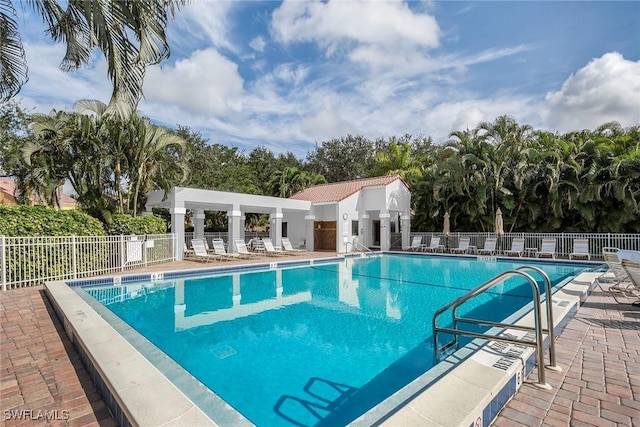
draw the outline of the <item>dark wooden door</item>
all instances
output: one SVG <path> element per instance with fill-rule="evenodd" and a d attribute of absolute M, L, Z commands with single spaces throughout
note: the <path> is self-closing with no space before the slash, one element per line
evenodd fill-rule
<path fill-rule="evenodd" d="M 314 251 L 320 251 L 324 250 L 331 251 L 336 251 L 337 221 L 316 221 L 314 224 Z"/>

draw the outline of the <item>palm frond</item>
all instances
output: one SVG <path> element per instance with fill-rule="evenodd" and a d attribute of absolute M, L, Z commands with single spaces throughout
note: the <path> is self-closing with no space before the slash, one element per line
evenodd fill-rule
<path fill-rule="evenodd" d="M 11 0 L 0 0 L 0 102 L 6 102 L 17 94 L 28 79 L 27 71 L 28 71 L 25 54 L 16 21 L 16 12 Z"/>

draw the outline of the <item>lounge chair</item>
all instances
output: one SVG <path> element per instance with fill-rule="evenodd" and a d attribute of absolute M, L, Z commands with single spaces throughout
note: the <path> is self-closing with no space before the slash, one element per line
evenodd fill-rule
<path fill-rule="evenodd" d="M 298 254 L 305 253 L 308 251 L 301 249 L 295 249 L 288 238 L 282 238 L 281 240 L 283 251 L 289 253 L 294 254 Z"/>
<path fill-rule="evenodd" d="M 241 256 L 240 255 L 236 253 L 227 253 L 226 249 L 225 249 L 223 241 L 220 239 L 214 239 L 212 242 L 213 250 L 214 254 L 220 256 L 222 260 L 223 259 L 229 260 L 230 259 L 237 259 Z"/>
<path fill-rule="evenodd" d="M 496 251 L 496 247 L 497 239 L 495 238 L 487 238 L 485 241 L 484 248 L 480 249 L 477 249 L 477 254 L 481 255 L 479 254 L 495 255 Z"/>
<path fill-rule="evenodd" d="M 269 256 L 286 256 L 287 254 L 286 252 L 280 249 L 276 249 L 273 244 L 270 238 L 264 238 L 262 239 L 265 249 L 265 253 Z"/>
<path fill-rule="evenodd" d="M 209 254 L 206 248 L 204 241 L 199 239 L 192 239 L 191 243 L 194 253 L 193 257 L 200 261 L 204 261 L 206 262 L 216 260 L 221 260 L 220 256 L 212 254 Z"/>
<path fill-rule="evenodd" d="M 511 249 L 507 250 L 504 251 L 505 255 L 511 255 L 513 254 L 519 256 L 517 257 L 522 257 L 524 250 L 525 241 L 524 238 L 515 238 L 512 240 L 512 244 Z"/>
<path fill-rule="evenodd" d="M 626 259 L 621 260 L 621 265 L 628 275 L 629 280 L 631 284 L 626 290 L 626 296 L 639 299 L 631 304 L 636 305 L 634 306 L 640 305 L 640 264 Z"/>
<path fill-rule="evenodd" d="M 462 237 L 459 239 L 459 243 L 457 248 L 451 248 L 450 252 L 455 253 L 465 253 L 469 250 L 470 238 L 468 237 Z"/>
<path fill-rule="evenodd" d="M 443 245 L 440 245 L 440 237 L 432 237 L 429 246 L 423 245 L 422 244 L 422 249 L 423 251 L 432 252 L 442 252 Z"/>
<path fill-rule="evenodd" d="M 414 251 L 423 250 L 424 245 L 422 243 L 422 236 L 414 236 L 412 240 L 411 246 L 410 246 L 405 250 Z"/>
<path fill-rule="evenodd" d="M 536 253 L 536 257 L 540 258 L 541 257 L 549 257 L 555 259 L 556 253 L 556 239 L 542 239 L 541 250 Z"/>
<path fill-rule="evenodd" d="M 248 259 L 260 257 L 260 254 L 254 252 L 250 252 L 247 248 L 246 243 L 241 239 L 237 239 L 233 241 L 238 252 L 240 258 Z"/>
<path fill-rule="evenodd" d="M 599 276 L 595 281 L 596 285 L 602 290 L 611 294 L 616 301 L 616 302 L 621 303 L 618 297 L 629 297 L 633 293 L 629 290 L 634 286 L 630 279 L 629 272 L 622 266 L 622 262 L 627 260 L 620 260 L 618 256 L 618 248 L 605 247 L 603 250 L 603 257 L 608 266 L 608 271 Z"/>
<path fill-rule="evenodd" d="M 569 255 L 569 260 L 576 258 L 582 259 L 585 258 L 590 261 L 589 244 L 588 239 L 574 239 L 573 246 L 573 251 Z"/>

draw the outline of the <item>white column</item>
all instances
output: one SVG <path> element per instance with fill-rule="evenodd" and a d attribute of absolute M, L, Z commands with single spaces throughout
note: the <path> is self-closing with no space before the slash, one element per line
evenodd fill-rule
<path fill-rule="evenodd" d="M 237 250 L 234 243 L 235 239 L 241 239 L 241 228 L 242 214 L 240 210 L 238 205 L 234 205 L 232 210 L 227 212 L 228 220 L 228 247 L 230 252 L 237 252 Z"/>
<path fill-rule="evenodd" d="M 281 208 L 276 208 L 276 213 L 271 213 L 270 218 L 270 237 L 274 245 L 279 246 L 281 245 L 282 231 L 282 224 L 283 216 Z"/>
<path fill-rule="evenodd" d="M 379 217 L 380 219 L 380 245 L 381 251 L 388 251 L 390 248 L 390 213 L 380 213 Z"/>
<path fill-rule="evenodd" d="M 184 223 L 186 211 L 186 208 L 182 207 L 170 207 L 171 221 L 171 231 L 176 235 L 175 256 L 176 260 L 180 260 L 184 259 L 185 241 L 185 228 Z"/>
<path fill-rule="evenodd" d="M 410 247 L 410 231 L 411 227 L 410 220 L 410 214 L 403 213 L 401 217 L 401 227 L 402 245 L 402 249 Z"/>
<path fill-rule="evenodd" d="M 246 241 L 245 236 L 246 219 L 246 215 L 243 211 L 241 218 L 241 230 L 240 228 L 241 239 Z"/>
<path fill-rule="evenodd" d="M 309 252 L 314 250 L 314 224 L 316 219 L 315 215 L 305 215 L 305 230 L 306 248 Z"/>
<path fill-rule="evenodd" d="M 200 209 L 196 209 L 193 214 L 194 224 L 194 238 L 199 239 L 204 239 L 204 229 L 205 217 L 204 210 Z"/>

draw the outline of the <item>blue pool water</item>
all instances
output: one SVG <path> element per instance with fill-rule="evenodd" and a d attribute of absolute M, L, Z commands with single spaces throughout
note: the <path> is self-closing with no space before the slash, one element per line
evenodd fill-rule
<path fill-rule="evenodd" d="M 434 363 L 431 326 L 433 311 L 499 273 L 525 265 L 516 261 L 479 262 L 474 259 L 401 255 L 386 255 L 301 267 L 223 274 L 207 277 L 193 277 L 176 280 L 128 284 L 118 287 L 85 288 L 87 292 L 144 336 L 257 426 L 325 425 L 345 425 L 432 367 Z M 469 313 L 488 320 L 502 320 L 530 302 L 530 286 L 520 279 L 515 278 L 462 306 L 461 314 Z M 576 264 L 535 263 L 548 274 L 554 284 L 575 275 L 587 266 Z"/>

